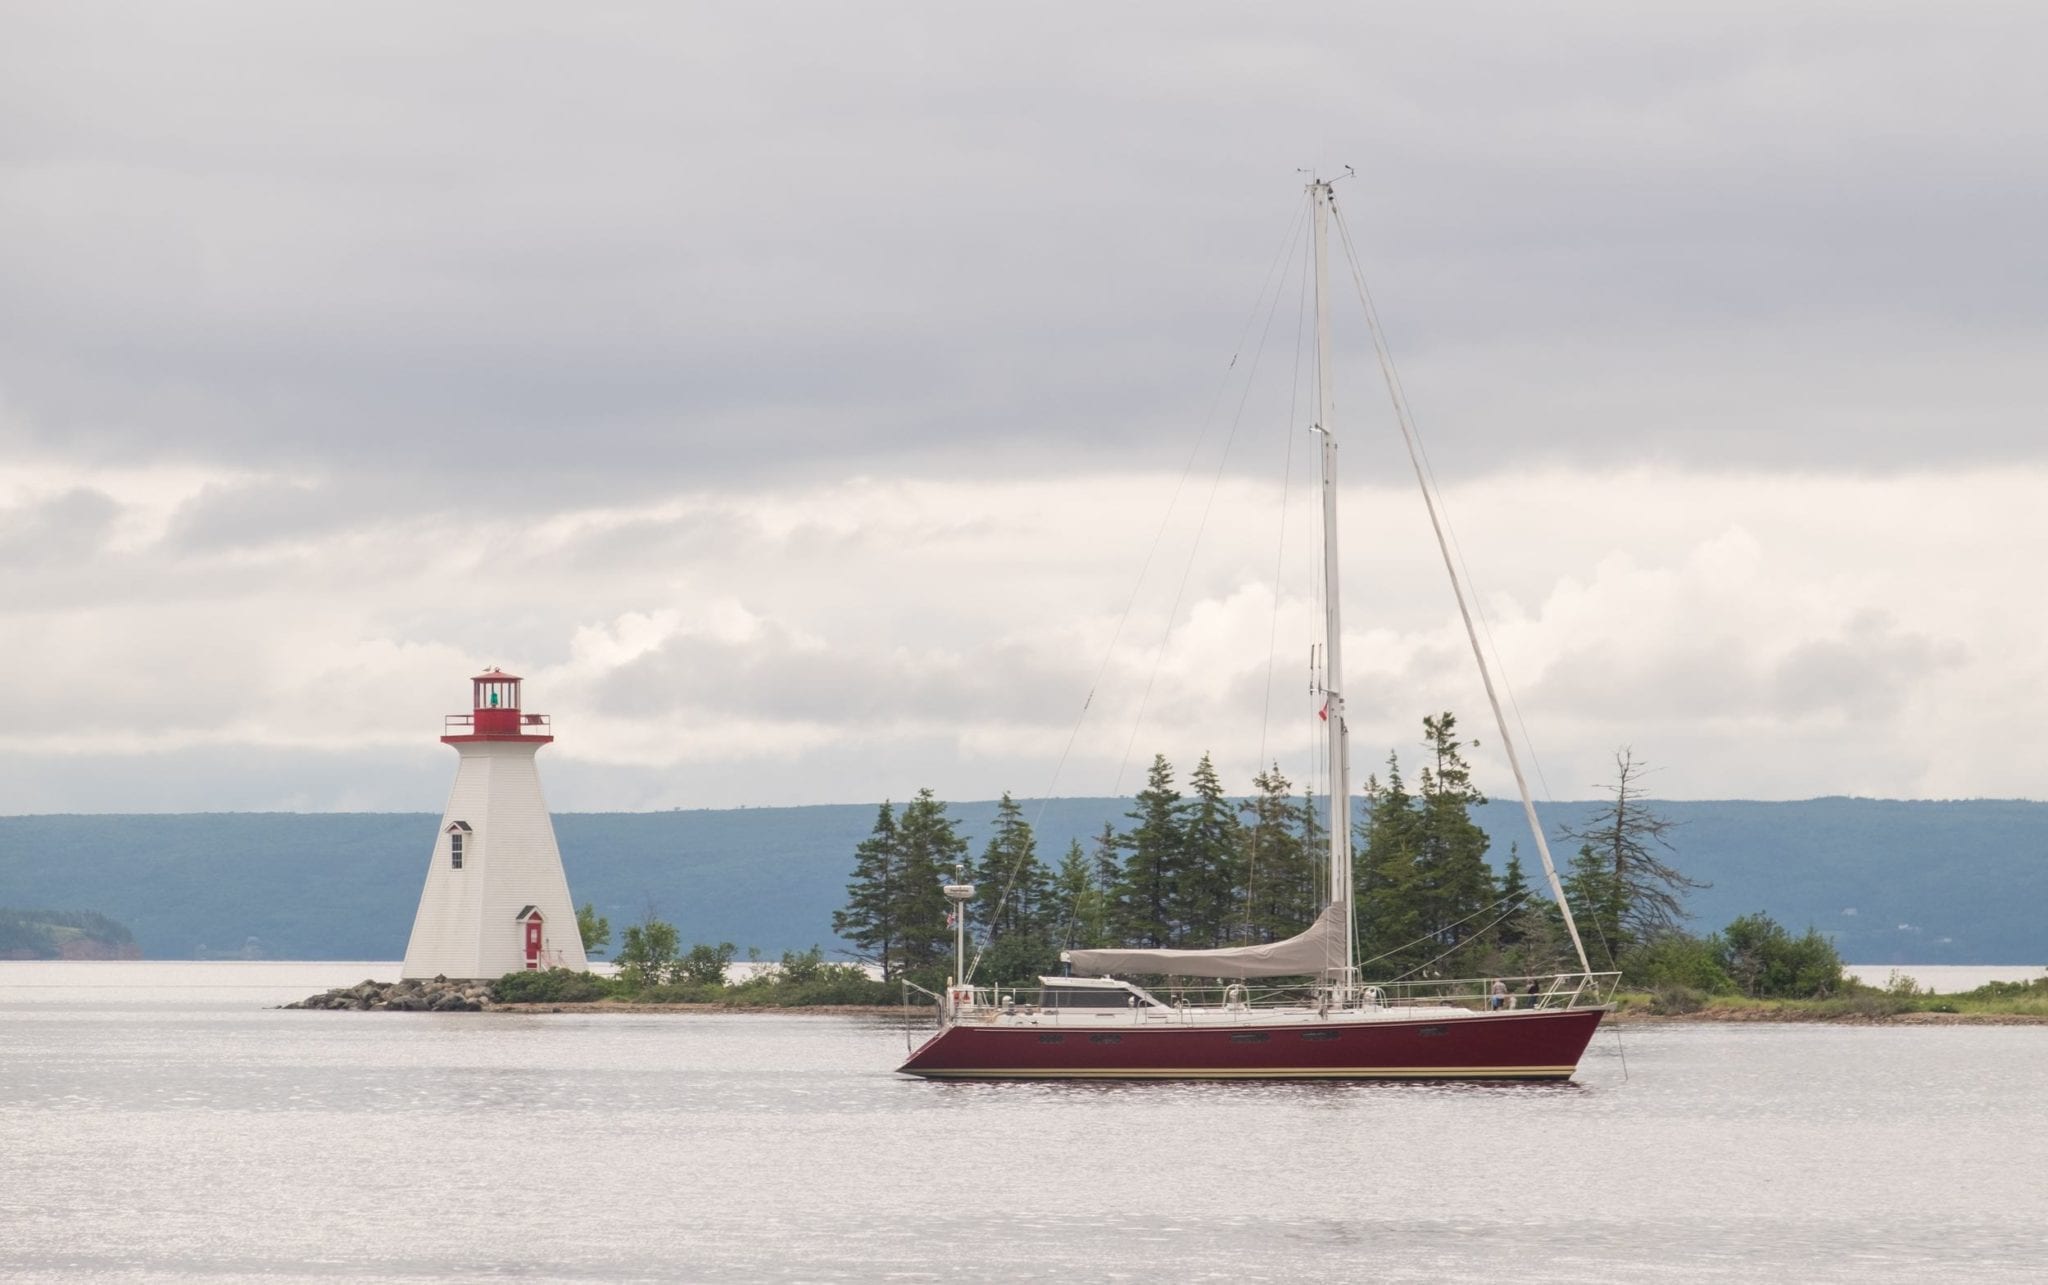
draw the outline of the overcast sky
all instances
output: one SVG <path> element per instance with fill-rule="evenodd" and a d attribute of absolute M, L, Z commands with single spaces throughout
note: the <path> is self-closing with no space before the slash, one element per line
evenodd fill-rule
<path fill-rule="evenodd" d="M 481 666 L 519 671 L 559 734 L 543 765 L 560 810 L 867 801 L 932 786 L 951 798 L 1128 792 L 1155 751 L 1185 768 L 1207 750 L 1238 790 L 1263 757 L 1298 779 L 1310 767 L 1311 445 L 1300 395 L 1300 167 L 1359 172 L 1339 190 L 1550 795 L 1588 798 L 1628 744 L 1666 797 L 2040 796 L 2048 726 L 2048 439 L 2041 410 L 2048 309 L 2048 13 L 2030 5 L 1295 4 L 1291 5 L 10 4 L 0 39 L 0 812 L 440 807 L 454 758 L 433 739 Z M 1362 775 L 1448 707 L 1477 735 L 1481 783 L 1511 790 L 1353 304 L 1336 311 L 1353 754 Z"/>

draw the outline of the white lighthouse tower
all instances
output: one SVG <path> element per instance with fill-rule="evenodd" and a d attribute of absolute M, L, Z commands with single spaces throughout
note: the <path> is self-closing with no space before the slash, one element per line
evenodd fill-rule
<path fill-rule="evenodd" d="M 405 978 L 490 979 L 521 969 L 587 968 L 575 913 L 536 768 L 536 751 L 553 740 L 547 716 L 521 712 L 520 679 L 494 668 L 473 678 L 473 712 L 447 716 L 442 741 L 459 752 L 458 771 L 433 851 L 403 967 Z"/>

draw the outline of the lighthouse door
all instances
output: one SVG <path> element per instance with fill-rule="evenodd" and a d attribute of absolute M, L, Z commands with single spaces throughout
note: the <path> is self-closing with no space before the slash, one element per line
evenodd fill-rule
<path fill-rule="evenodd" d="M 537 971 L 542 951 L 542 937 L 543 921 L 541 915 L 536 911 L 525 920 L 525 969 Z"/>

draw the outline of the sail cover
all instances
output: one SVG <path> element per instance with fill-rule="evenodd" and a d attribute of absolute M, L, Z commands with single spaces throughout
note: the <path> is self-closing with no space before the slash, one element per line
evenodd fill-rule
<path fill-rule="evenodd" d="M 1343 968 L 1347 957 L 1344 938 L 1345 922 L 1342 904 L 1332 903 L 1304 933 L 1281 941 L 1242 947 L 1191 950 L 1175 949 L 1102 949 L 1070 951 L 1066 957 L 1074 973 L 1084 975 L 1123 973 L 1215 978 L 1249 978 L 1318 974 Z"/>

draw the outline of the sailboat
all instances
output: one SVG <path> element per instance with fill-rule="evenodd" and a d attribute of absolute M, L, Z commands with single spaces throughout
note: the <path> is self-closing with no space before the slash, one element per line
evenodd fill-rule
<path fill-rule="evenodd" d="M 1332 181 L 1316 177 L 1309 185 L 1313 230 L 1324 621 L 1323 709 L 1330 769 L 1328 902 L 1304 932 L 1277 942 L 1209 949 L 1076 949 L 1061 955 L 1069 975 L 1037 978 L 1037 987 L 973 985 L 962 930 L 956 937 L 956 973 L 938 1002 L 938 1028 L 898 1069 L 906 1075 L 946 1079 L 1426 1079 L 1549 1081 L 1570 1079 L 1608 1007 L 1619 974 L 1592 971 L 1535 811 L 1419 457 L 1396 379 L 1388 381 L 1465 623 L 1551 890 L 1577 956 L 1579 971 L 1536 977 L 1368 980 L 1358 966 L 1340 605 L 1336 442 L 1331 413 L 1329 234 L 1335 203 Z M 975 888 L 958 882 L 945 888 L 961 925 Z M 1387 358 L 1368 295 L 1366 302 L 1377 352 Z M 1128 977 L 1166 977 L 1169 985 L 1149 990 Z M 1210 981 L 1208 989 L 1192 989 L 1182 979 Z"/>

